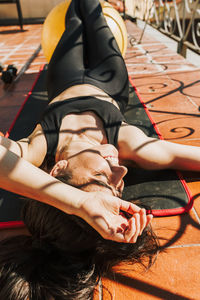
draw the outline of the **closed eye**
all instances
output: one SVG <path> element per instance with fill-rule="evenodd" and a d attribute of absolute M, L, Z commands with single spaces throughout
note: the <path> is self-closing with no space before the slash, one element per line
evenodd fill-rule
<path fill-rule="evenodd" d="M 94 184 L 105 187 L 112 191 L 113 192 L 112 188 L 107 184 L 104 182 L 100 180 L 91 179 L 90 181 L 89 179 L 89 181 L 85 183 L 80 185 L 76 185 L 76 187 L 81 188 L 85 187 L 91 184 Z"/>
<path fill-rule="evenodd" d="M 97 176 L 102 176 L 106 178 L 107 182 L 108 181 L 108 177 L 105 173 L 101 172 L 103 173 L 97 173 L 93 175 L 95 176 L 99 177 Z"/>

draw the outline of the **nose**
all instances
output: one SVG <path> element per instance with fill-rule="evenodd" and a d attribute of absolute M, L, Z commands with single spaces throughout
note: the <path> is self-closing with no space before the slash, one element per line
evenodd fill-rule
<path fill-rule="evenodd" d="M 113 172 L 112 178 L 112 182 L 116 188 L 117 189 L 121 191 L 119 192 L 122 192 L 124 185 L 123 180 L 122 180 L 125 175 L 126 175 L 128 170 L 127 169 L 125 166 L 119 165 L 113 165 L 112 167 L 111 165 L 112 174 Z"/>

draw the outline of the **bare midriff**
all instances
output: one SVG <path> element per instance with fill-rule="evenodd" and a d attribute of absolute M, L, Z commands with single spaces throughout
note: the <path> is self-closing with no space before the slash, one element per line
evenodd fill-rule
<path fill-rule="evenodd" d="M 101 100 L 107 101 L 113 104 L 119 109 L 119 107 L 116 101 L 113 99 L 107 94 L 102 90 L 92 85 L 88 84 L 79 84 L 81 85 L 76 85 L 69 88 L 65 90 L 56 97 L 50 102 L 51 104 L 55 102 L 62 101 L 73 98 L 78 97 L 91 96 L 97 98 Z"/>

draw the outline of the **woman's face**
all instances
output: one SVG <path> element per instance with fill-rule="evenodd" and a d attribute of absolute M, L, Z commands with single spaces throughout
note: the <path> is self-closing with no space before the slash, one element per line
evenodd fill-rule
<path fill-rule="evenodd" d="M 123 178 L 127 172 L 127 168 L 123 166 L 119 165 L 118 156 L 118 151 L 114 146 L 109 144 L 105 144 L 86 149 L 68 158 L 68 165 L 67 170 L 72 174 L 72 178 L 70 179 L 69 183 L 85 191 L 101 191 L 109 193 L 115 196 L 121 196 L 124 187 L 124 183 Z"/>

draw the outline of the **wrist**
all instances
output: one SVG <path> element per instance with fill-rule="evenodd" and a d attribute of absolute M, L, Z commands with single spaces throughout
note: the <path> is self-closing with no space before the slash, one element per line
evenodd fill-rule
<path fill-rule="evenodd" d="M 81 217 L 81 212 L 83 204 L 86 198 L 86 195 L 87 193 L 79 189 L 72 186 L 67 186 L 67 191 L 65 192 L 65 196 L 66 195 L 63 203 L 61 203 L 61 205 L 64 204 L 64 208 L 62 209 L 65 213 L 75 215 Z"/>

